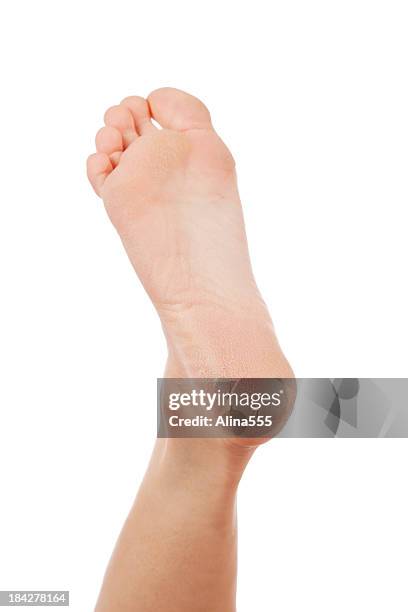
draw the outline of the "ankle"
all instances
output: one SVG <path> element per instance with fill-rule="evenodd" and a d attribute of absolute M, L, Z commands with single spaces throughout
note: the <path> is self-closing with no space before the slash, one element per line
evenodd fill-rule
<path fill-rule="evenodd" d="M 171 487 L 177 489 L 199 489 L 214 498 L 234 496 L 243 473 L 255 449 L 234 444 L 233 440 L 225 439 L 212 439 L 170 438 L 157 440 L 151 463 L 150 470 L 167 483 Z"/>

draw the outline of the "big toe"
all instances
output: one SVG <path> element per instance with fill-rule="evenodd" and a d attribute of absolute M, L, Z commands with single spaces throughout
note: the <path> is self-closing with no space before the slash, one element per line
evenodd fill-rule
<path fill-rule="evenodd" d="M 171 88 L 162 88 L 154 91 L 147 98 L 150 108 L 152 116 L 162 127 L 170 129 L 184 131 L 184 130 L 210 128 L 211 126 L 211 119 L 209 111 L 203 103 L 195 97 L 187 93 L 177 89 Z"/>

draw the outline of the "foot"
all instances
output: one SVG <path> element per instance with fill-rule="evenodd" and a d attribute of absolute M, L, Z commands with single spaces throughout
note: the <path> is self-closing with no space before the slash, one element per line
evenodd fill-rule
<path fill-rule="evenodd" d="M 175 89 L 165 88 L 153 92 L 146 100 L 140 97 L 128 97 L 105 113 L 105 125 L 96 135 L 96 153 L 88 158 L 88 177 L 96 192 L 103 200 L 110 218 L 117 230 L 135 270 L 154 304 L 161 319 L 169 347 L 169 358 L 166 377 L 292 377 L 292 372 L 278 345 L 269 315 L 255 283 L 250 263 L 241 206 L 237 187 L 234 161 L 228 149 L 213 129 L 209 112 L 203 103 L 191 95 Z"/>

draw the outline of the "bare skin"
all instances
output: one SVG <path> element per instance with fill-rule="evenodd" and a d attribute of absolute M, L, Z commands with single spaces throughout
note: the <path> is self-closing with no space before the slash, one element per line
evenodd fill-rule
<path fill-rule="evenodd" d="M 105 125 L 96 136 L 97 152 L 88 158 L 88 177 L 96 192 L 103 200 L 109 216 L 120 236 L 129 257 L 160 317 L 168 346 L 167 377 L 190 377 L 291 378 L 293 374 L 278 344 L 267 309 L 258 291 L 251 268 L 233 158 L 213 128 L 208 110 L 201 101 L 179 90 L 165 88 L 153 92 L 146 100 L 136 96 L 127 98 L 106 112 Z M 256 441 L 196 440 L 158 440 L 143 483 L 120 537 L 107 571 L 97 606 L 97 612 L 233 612 L 235 607 L 236 569 L 236 491 L 244 469 L 256 447 Z M 161 130 L 152 123 L 152 117 L 160 125 Z"/>

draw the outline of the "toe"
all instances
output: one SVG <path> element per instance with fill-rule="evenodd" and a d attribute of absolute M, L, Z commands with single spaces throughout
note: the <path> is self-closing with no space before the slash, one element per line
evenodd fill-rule
<path fill-rule="evenodd" d="M 108 109 L 105 114 L 104 119 L 106 126 L 110 126 L 115 128 L 121 132 L 125 148 L 138 137 L 132 114 L 127 108 L 121 105 L 117 105 Z"/>
<path fill-rule="evenodd" d="M 118 166 L 120 159 L 122 155 L 122 152 L 117 151 L 108 156 L 110 157 L 109 158 L 113 168 L 115 168 Z"/>
<path fill-rule="evenodd" d="M 113 167 L 108 155 L 105 153 L 96 153 L 88 157 L 87 164 L 87 173 L 89 181 L 97 194 L 99 195 L 104 182 L 106 178 L 113 169 Z"/>
<path fill-rule="evenodd" d="M 105 153 L 108 155 L 118 151 L 123 151 L 123 141 L 121 132 L 116 128 L 111 126 L 107 126 L 100 129 L 96 135 L 95 142 L 97 151 L 101 153 Z"/>
<path fill-rule="evenodd" d="M 150 131 L 156 130 L 156 127 L 152 124 L 149 106 L 147 102 L 144 98 L 137 96 L 130 96 L 121 101 L 121 106 L 131 113 L 137 131 L 140 136 Z"/>
<path fill-rule="evenodd" d="M 166 128 L 177 130 L 199 129 L 211 127 L 211 120 L 209 111 L 201 101 L 193 96 L 180 90 L 172 88 L 161 88 L 151 93 L 148 97 L 148 101 L 152 116 L 159 124 Z"/>

